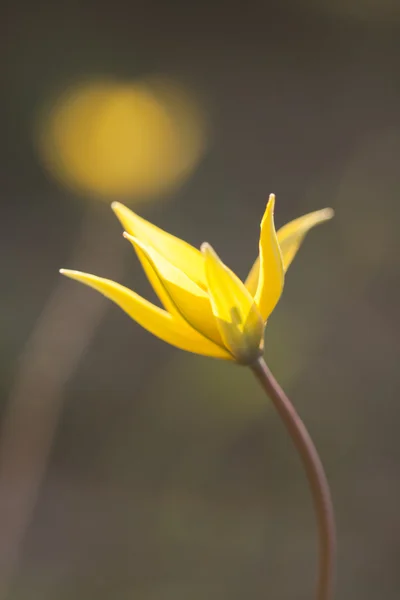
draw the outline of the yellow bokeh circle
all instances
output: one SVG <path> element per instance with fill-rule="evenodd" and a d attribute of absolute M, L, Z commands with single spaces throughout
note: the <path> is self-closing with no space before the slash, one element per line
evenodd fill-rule
<path fill-rule="evenodd" d="M 40 119 L 38 146 L 41 158 L 47 169 L 64 184 L 81 192 L 109 199 L 115 197 L 146 199 L 162 193 L 176 186 L 186 178 L 197 164 L 204 150 L 206 141 L 206 128 L 204 116 L 198 105 L 185 89 L 165 79 L 156 79 L 148 81 L 133 83 L 98 81 L 76 85 L 63 92 Z"/>

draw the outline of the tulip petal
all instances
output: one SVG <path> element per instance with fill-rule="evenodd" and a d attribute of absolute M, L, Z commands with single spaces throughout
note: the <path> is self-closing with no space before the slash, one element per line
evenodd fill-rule
<path fill-rule="evenodd" d="M 183 320 L 171 315 L 165 311 L 149 302 L 131 290 L 110 280 L 77 271 L 61 269 L 60 273 L 81 282 L 95 289 L 113 301 L 133 319 L 151 333 L 168 343 L 186 351 L 219 358 L 230 358 L 227 352 L 205 338 L 189 327 Z"/>
<path fill-rule="evenodd" d="M 265 322 L 275 307 L 278 301 L 282 291 L 284 283 L 284 273 L 282 257 L 275 229 L 274 220 L 274 210 L 275 196 L 271 193 L 261 225 L 261 229 L 259 247 L 259 255 L 260 265 L 257 286 L 254 296 L 255 301 Z"/>
<path fill-rule="evenodd" d="M 287 270 L 294 258 L 300 246 L 309 230 L 315 226 L 331 219 L 334 215 L 334 211 L 330 208 L 326 208 L 308 214 L 298 218 L 288 223 L 279 230 L 277 235 L 283 258 L 285 268 L 285 272 Z"/>
<path fill-rule="evenodd" d="M 124 228 L 128 233 L 154 249 L 176 267 L 182 271 L 199 286 L 206 290 L 204 268 L 204 260 L 200 251 L 186 242 L 166 232 L 137 215 L 132 211 L 123 205 L 117 202 L 112 202 L 112 208 Z"/>
<path fill-rule="evenodd" d="M 202 251 L 205 257 L 205 268 L 207 283 L 213 311 L 225 346 L 229 349 L 237 361 L 244 364 L 249 364 L 260 356 L 263 340 L 264 324 L 254 300 L 238 277 L 229 269 L 222 262 L 209 244 L 202 244 Z"/>
<path fill-rule="evenodd" d="M 199 333 L 222 347 L 224 347 L 211 307 L 209 295 L 181 271 L 169 262 L 165 257 L 160 255 L 154 248 L 149 247 L 139 240 L 125 232 L 123 236 L 132 243 L 145 270 L 151 284 L 168 312 L 180 316 Z"/>
<path fill-rule="evenodd" d="M 294 220 L 288 223 L 278 230 L 277 234 L 278 240 L 281 250 L 285 273 L 289 267 L 309 230 L 315 226 L 331 219 L 334 215 L 334 211 L 330 208 L 326 208 L 305 215 Z M 259 258 L 257 258 L 250 271 L 245 284 L 251 294 L 255 295 L 257 289 L 259 274 Z"/>

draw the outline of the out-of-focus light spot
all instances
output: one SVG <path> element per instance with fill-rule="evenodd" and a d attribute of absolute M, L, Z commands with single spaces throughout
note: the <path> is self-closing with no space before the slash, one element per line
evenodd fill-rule
<path fill-rule="evenodd" d="M 189 175 L 200 159 L 206 145 L 206 125 L 204 115 L 194 98 L 182 87 L 166 79 L 156 78 L 136 83 L 97 81 L 73 86 L 68 89 L 45 111 L 39 123 L 37 142 L 40 156 L 47 169 L 64 184 L 80 192 L 108 199 L 116 197 L 134 201 L 153 198 L 179 185 Z"/>

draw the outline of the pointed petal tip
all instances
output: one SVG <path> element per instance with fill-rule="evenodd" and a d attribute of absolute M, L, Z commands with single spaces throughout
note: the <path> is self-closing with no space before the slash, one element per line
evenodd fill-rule
<path fill-rule="evenodd" d="M 114 213 L 121 222 L 124 217 L 130 217 L 131 219 L 133 212 L 124 205 L 117 201 L 115 201 L 111 203 L 111 209 L 112 209 Z M 125 226 L 124 222 L 122 224 Z"/>
<path fill-rule="evenodd" d="M 116 201 L 113 201 L 111 204 L 111 209 L 116 213 L 119 211 L 117 210 L 122 210 L 120 209 L 125 207 L 120 203 Z"/>
<path fill-rule="evenodd" d="M 63 268 L 59 270 L 60 274 L 73 280 L 79 281 L 84 283 L 91 279 L 95 277 L 95 276 L 76 270 L 65 269 Z"/>
<path fill-rule="evenodd" d="M 276 199 L 275 194 L 271 193 L 269 196 L 266 207 L 260 226 L 262 227 L 263 225 L 267 220 L 269 218 L 274 215 L 275 201 Z"/>
<path fill-rule="evenodd" d="M 220 262 L 222 262 L 216 251 L 214 249 L 208 242 L 203 242 L 205 243 L 202 243 L 200 248 L 205 260 L 210 259 L 210 257 Z"/>
<path fill-rule="evenodd" d="M 212 248 L 211 245 L 207 242 L 203 242 L 200 247 L 201 252 L 204 254 L 208 252 L 213 249 Z"/>
<path fill-rule="evenodd" d="M 74 279 L 78 279 L 83 278 L 86 274 L 82 272 L 75 270 L 73 270 L 61 268 L 60 270 L 59 268 L 59 273 L 67 277 Z"/>
<path fill-rule="evenodd" d="M 334 217 L 335 215 L 335 210 L 329 207 L 328 208 L 322 209 L 320 214 L 323 219 L 328 220 Z"/>
<path fill-rule="evenodd" d="M 146 255 L 149 255 L 149 248 L 140 239 L 135 236 L 132 235 L 125 231 L 124 231 L 122 235 L 127 240 L 135 247 L 133 248 L 138 248 L 142 250 Z"/>
<path fill-rule="evenodd" d="M 220 261 L 218 254 L 217 253 L 212 246 L 208 242 L 204 242 L 203 244 L 202 242 L 200 249 L 204 257 L 204 258 L 211 257 L 215 258 Z"/>

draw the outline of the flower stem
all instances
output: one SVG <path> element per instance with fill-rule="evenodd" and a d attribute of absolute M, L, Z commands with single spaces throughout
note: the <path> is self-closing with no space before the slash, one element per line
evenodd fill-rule
<path fill-rule="evenodd" d="M 262 356 L 251 367 L 260 384 L 271 399 L 301 457 L 308 479 L 313 498 L 319 533 L 319 570 L 316 600 L 328 600 L 332 598 L 333 588 L 334 567 L 336 538 L 335 529 L 334 515 L 329 485 L 320 458 L 312 440 L 305 426 L 295 410 L 292 404 L 272 374 Z"/>

